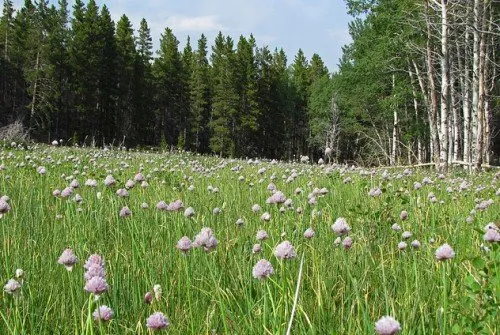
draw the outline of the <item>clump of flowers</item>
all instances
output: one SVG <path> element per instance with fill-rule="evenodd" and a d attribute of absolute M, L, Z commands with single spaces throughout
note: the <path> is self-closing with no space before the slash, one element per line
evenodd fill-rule
<path fill-rule="evenodd" d="M 65 267 L 68 271 L 72 271 L 74 265 L 77 263 L 78 259 L 72 250 L 73 249 L 67 248 L 62 253 L 59 258 L 57 262 L 60 264 L 64 265 Z"/>
<path fill-rule="evenodd" d="M 489 242 L 500 242 L 500 233 L 498 227 L 492 222 L 485 226 L 485 233 L 483 236 L 484 241 Z"/>
<path fill-rule="evenodd" d="M 262 280 L 267 278 L 274 273 L 274 269 L 271 263 L 264 259 L 262 259 L 257 262 L 253 268 L 252 273 L 253 277 L 257 279 Z"/>
<path fill-rule="evenodd" d="M 218 242 L 213 233 L 212 229 L 207 227 L 205 227 L 201 229 L 201 231 L 196 236 L 193 243 L 193 246 L 198 247 L 203 247 L 206 252 L 208 252 L 212 250 L 217 246 Z"/>
<path fill-rule="evenodd" d="M 286 200 L 286 198 L 284 194 L 280 191 L 275 191 L 266 201 L 267 204 L 280 204 L 285 202 Z"/>
<path fill-rule="evenodd" d="M 104 261 L 99 254 L 92 254 L 87 260 L 84 265 L 86 271 L 84 274 L 84 278 L 86 281 L 84 288 L 86 292 L 94 294 L 96 299 L 97 300 L 101 294 L 105 293 L 109 288 L 105 278 L 106 274 L 104 266 Z"/>
<path fill-rule="evenodd" d="M 166 207 L 167 212 L 168 211 L 178 211 L 184 208 L 184 205 L 182 201 L 180 200 L 176 200 L 172 202 Z"/>
<path fill-rule="evenodd" d="M 392 317 L 390 316 L 384 316 L 378 320 L 375 324 L 375 330 L 377 334 L 382 335 L 393 335 L 398 333 L 401 329 L 400 323 Z"/>
<path fill-rule="evenodd" d="M 274 253 L 275 257 L 279 258 L 280 259 L 287 259 L 296 258 L 297 255 L 292 244 L 288 241 L 287 240 L 282 242 L 275 247 Z"/>

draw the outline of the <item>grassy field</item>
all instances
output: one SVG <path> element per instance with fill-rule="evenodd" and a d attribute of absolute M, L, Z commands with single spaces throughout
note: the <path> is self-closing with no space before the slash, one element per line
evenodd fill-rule
<path fill-rule="evenodd" d="M 183 153 L 165 154 L 39 146 L 28 150 L 0 148 L 0 196 L 4 196 L 0 225 L 0 277 L 3 285 L 15 278 L 21 287 L 5 286 L 0 299 L 0 334 L 147 334 L 151 332 L 177 334 L 285 334 L 295 305 L 291 334 L 374 334 L 376 321 L 389 314 L 400 323 L 400 334 L 497 334 L 499 321 L 500 254 L 497 243 L 485 241 L 486 224 L 493 222 L 500 226 L 500 175 L 489 172 L 470 176 L 460 171 L 441 176 L 430 170 L 371 170 L 281 162 L 229 160 Z M 84 263 L 91 254 L 99 254 L 104 261 L 108 289 L 98 297 L 85 291 Z M 208 253 L 201 247 L 194 247 L 185 253 L 175 246 L 184 235 L 193 241 L 203 227 L 210 227 L 218 244 Z M 147 318 L 155 312 L 163 312 L 170 325 L 163 330 L 154 331 L 146 326 Z M 274 255 L 275 247 L 286 239 L 292 244 L 297 257 L 281 260 Z M 253 268 L 260 259 L 269 260 L 274 272 L 261 280 L 253 277 Z M 67 247 L 79 258 L 69 272 L 57 261 Z M 94 321 L 92 314 L 101 304 L 114 310 L 110 321 Z M 338 218 L 344 218 L 351 230 L 334 244 L 338 236 L 331 228 Z M 452 259 L 437 261 L 436 250 L 447 242 L 456 254 Z M 267 204 L 274 185 L 292 204 Z M 116 194 L 141 171 L 148 186 L 139 181 L 122 197 Z M 180 199 L 184 206 L 177 211 L 159 210 L 156 205 L 162 200 L 167 204 Z M 68 188 L 74 179 L 79 183 L 68 197 L 54 196 L 53 191 Z M 268 238 L 258 242 L 257 230 L 266 230 Z M 117 183 L 107 187 L 103 181 L 111 174 Z M 316 233 L 311 239 L 303 236 L 309 227 Z M 132 215 L 121 217 L 120 213 L 126 205 Z M 194 216 L 184 216 L 187 207 L 194 209 Z M 97 186 L 85 186 L 89 178 L 97 181 Z M 261 252 L 252 252 L 255 243 L 261 243 Z M 144 302 L 147 291 L 153 296 L 150 304 Z M 348 237 L 353 240 L 350 248 L 343 247 Z M 265 211 L 270 215 L 269 221 L 262 218 Z"/>

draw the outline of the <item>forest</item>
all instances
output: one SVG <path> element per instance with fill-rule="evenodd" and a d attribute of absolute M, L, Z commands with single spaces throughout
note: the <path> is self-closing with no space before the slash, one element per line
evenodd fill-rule
<path fill-rule="evenodd" d="M 4 0 L 0 26 L 0 126 L 4 130 L 14 123 L 21 124 L 32 139 L 47 143 L 60 138 L 66 143 L 90 146 L 160 147 L 232 157 L 261 157 L 292 160 L 304 155 L 315 161 L 327 152 L 331 161 L 367 165 L 398 165 L 431 163 L 443 169 L 456 164 L 478 169 L 498 162 L 500 150 L 500 122 L 498 73 L 500 36 L 499 25 L 500 2 L 492 0 L 455 1 L 443 0 L 346 0 L 346 9 L 353 18 L 349 26 L 352 43 L 345 45 L 337 70 L 330 72 L 319 55 L 314 54 L 309 60 L 300 48 L 290 61 L 282 49 L 259 45 L 252 34 L 235 39 L 220 32 L 214 41 L 210 41 L 202 34 L 196 41 L 188 39 L 181 50 L 174 31 L 166 27 L 155 51 L 147 20 L 143 19 L 136 28 L 125 14 L 115 24 L 106 5 L 99 8 L 95 1 L 76 0 L 72 8 L 63 0 L 54 5 L 45 0 L 25 0 L 23 7 L 15 10 L 11 0 Z"/>

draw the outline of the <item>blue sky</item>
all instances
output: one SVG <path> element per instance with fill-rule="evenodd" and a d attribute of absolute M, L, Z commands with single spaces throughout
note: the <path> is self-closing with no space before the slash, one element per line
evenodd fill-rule
<path fill-rule="evenodd" d="M 122 14 L 127 14 L 136 29 L 142 17 L 147 20 L 151 30 L 155 46 L 157 46 L 161 34 L 167 26 L 171 28 L 183 47 L 187 36 L 190 35 L 194 48 L 201 33 L 205 33 L 209 41 L 213 41 L 219 30 L 225 35 L 230 35 L 236 40 L 241 35 L 247 36 L 253 32 L 259 46 L 268 45 L 272 50 L 276 47 L 285 49 L 290 64 L 300 47 L 304 52 L 309 60 L 313 53 L 319 54 L 331 71 L 335 70 L 341 54 L 341 47 L 350 41 L 347 26 L 350 19 L 346 12 L 346 6 L 343 0 L 153 0 L 115 0 L 107 1 L 97 0 L 99 5 L 106 4 L 116 22 Z M 23 0 L 14 0 L 15 5 L 19 6 Z"/>

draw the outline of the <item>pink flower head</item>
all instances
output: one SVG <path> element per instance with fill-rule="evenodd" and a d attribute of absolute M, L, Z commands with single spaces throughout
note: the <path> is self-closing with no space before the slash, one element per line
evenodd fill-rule
<path fill-rule="evenodd" d="M 165 201 L 162 200 L 157 203 L 156 208 L 159 210 L 167 210 L 168 206 Z"/>
<path fill-rule="evenodd" d="M 339 217 L 331 227 L 334 233 L 341 236 L 347 234 L 350 230 L 351 229 L 347 222 L 345 218 Z"/>
<path fill-rule="evenodd" d="M 166 209 L 168 211 L 178 211 L 185 207 L 184 206 L 183 202 L 180 200 L 175 200 L 168 205 Z"/>
<path fill-rule="evenodd" d="M 287 240 L 282 242 L 275 247 L 274 254 L 277 258 L 282 259 L 289 259 L 294 258 L 297 256 L 292 244 L 288 241 Z"/>
<path fill-rule="evenodd" d="M 124 207 L 120 210 L 119 215 L 121 217 L 128 217 L 132 215 L 132 213 L 130 209 L 126 206 Z"/>
<path fill-rule="evenodd" d="M 7 201 L 3 200 L 5 199 L 0 199 L 0 214 L 4 214 L 8 212 L 10 210 L 10 206 Z"/>
<path fill-rule="evenodd" d="M 107 291 L 108 289 L 108 285 L 105 279 L 105 278 L 100 277 L 96 276 L 91 278 L 91 279 L 87 281 L 84 287 L 84 290 L 90 293 L 94 294 L 99 295 Z"/>
<path fill-rule="evenodd" d="M 73 249 L 68 248 L 63 251 L 57 262 L 60 264 L 64 265 L 68 271 L 72 271 L 73 266 L 77 263 L 78 259 L 72 250 Z"/>
<path fill-rule="evenodd" d="M 93 313 L 93 317 L 95 321 L 108 321 L 113 318 L 114 314 L 113 310 L 107 306 L 106 305 L 102 305 L 98 307 L 97 307 Z"/>
<path fill-rule="evenodd" d="M 254 278 L 261 280 L 266 278 L 273 274 L 274 270 L 272 264 L 268 261 L 264 259 L 260 259 L 256 264 L 253 268 L 253 269 L 252 273 Z"/>
<path fill-rule="evenodd" d="M 163 329 L 169 326 L 170 324 L 168 320 L 163 313 L 159 312 L 155 312 L 147 318 L 146 322 L 146 326 L 152 330 L 156 330 Z"/>
<path fill-rule="evenodd" d="M 375 324 L 375 331 L 380 335 L 393 335 L 399 332 L 401 329 L 399 322 L 390 316 L 384 316 L 378 320 Z"/>
<path fill-rule="evenodd" d="M 209 228 L 205 227 L 201 229 L 200 233 L 196 235 L 195 240 L 194 238 L 193 246 L 203 246 L 206 252 L 213 250 L 216 246 L 217 246 L 218 242 L 213 233 L 211 229 L 212 228 Z"/>
<path fill-rule="evenodd" d="M 284 194 L 280 191 L 277 191 L 273 193 L 271 197 L 269 197 L 266 201 L 267 204 L 277 204 L 284 203 L 286 200 L 286 198 Z"/>
<path fill-rule="evenodd" d="M 184 253 L 186 253 L 190 250 L 192 246 L 192 242 L 191 241 L 187 236 L 183 236 L 177 243 L 176 247 L 181 251 Z"/>
<path fill-rule="evenodd" d="M 85 281 L 89 281 L 90 279 L 94 277 L 98 277 L 105 278 L 106 274 L 106 272 L 103 266 L 102 266 L 99 264 L 95 263 L 91 265 L 84 274 L 84 277 Z"/>
<path fill-rule="evenodd" d="M 264 230 L 259 230 L 256 235 L 256 239 L 260 241 L 264 240 L 268 238 L 268 235 L 266 231 Z"/>
<path fill-rule="evenodd" d="M 308 239 L 310 239 L 315 236 L 315 232 L 312 228 L 308 228 L 304 233 L 304 237 Z"/>
<path fill-rule="evenodd" d="M 88 270 L 92 265 L 97 264 L 102 267 L 104 267 L 105 264 L 104 261 L 100 255 L 96 254 L 93 254 L 89 256 L 83 267 Z"/>
<path fill-rule="evenodd" d="M 435 255 L 437 259 L 441 261 L 450 259 L 454 257 L 455 255 L 455 253 L 453 249 L 449 245 L 445 243 L 436 250 Z"/>

